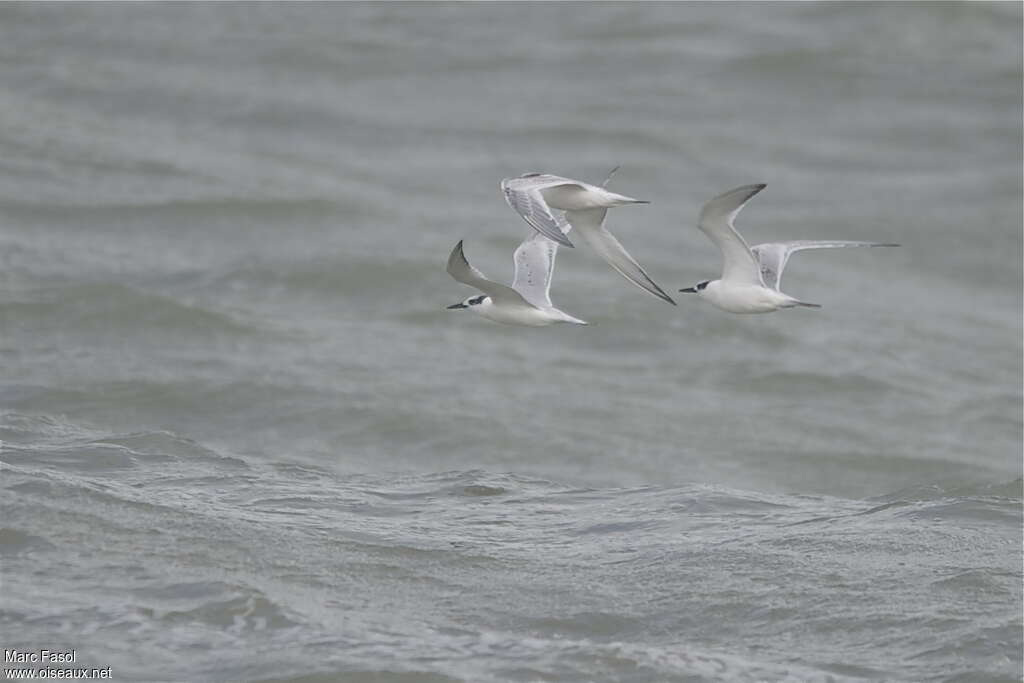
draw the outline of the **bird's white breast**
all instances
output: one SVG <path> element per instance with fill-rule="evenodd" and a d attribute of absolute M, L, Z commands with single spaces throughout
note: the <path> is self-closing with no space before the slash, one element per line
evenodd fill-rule
<path fill-rule="evenodd" d="M 561 210 L 574 211 L 601 207 L 607 205 L 602 196 L 595 191 L 582 188 L 573 184 L 567 184 L 546 188 L 540 191 L 545 201 L 550 207 Z"/>
<path fill-rule="evenodd" d="M 763 313 L 775 311 L 792 301 L 791 297 L 763 287 L 746 285 L 730 285 L 718 280 L 710 283 L 699 293 L 716 307 L 729 312 L 742 314 Z"/>
<path fill-rule="evenodd" d="M 557 318 L 538 308 L 523 306 L 496 306 L 488 302 L 484 304 L 474 308 L 474 312 L 493 322 L 504 324 L 532 326 L 546 326 L 558 322 Z"/>

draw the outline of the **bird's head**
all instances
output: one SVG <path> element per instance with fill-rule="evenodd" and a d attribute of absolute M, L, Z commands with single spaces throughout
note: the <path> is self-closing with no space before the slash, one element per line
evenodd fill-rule
<path fill-rule="evenodd" d="M 483 295 L 480 295 L 468 298 L 461 302 L 447 307 L 449 309 L 471 309 L 475 308 L 478 310 L 485 302 L 490 303 L 490 297 Z"/>
<path fill-rule="evenodd" d="M 693 287 L 689 288 L 681 289 L 678 291 L 688 293 L 702 293 L 711 281 L 702 281 Z"/>

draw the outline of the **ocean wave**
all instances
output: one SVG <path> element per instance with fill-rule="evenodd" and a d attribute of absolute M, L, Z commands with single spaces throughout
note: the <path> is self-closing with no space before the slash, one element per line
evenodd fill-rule
<path fill-rule="evenodd" d="M 588 678 L 612 671 L 662 680 L 773 680 L 918 679 L 929 675 L 929 654 L 911 666 L 895 662 L 908 646 L 871 651 L 880 656 L 871 666 L 830 648 L 829 632 L 852 631 L 861 640 L 906 618 L 932 636 L 969 650 L 981 632 L 960 603 L 1002 604 L 1019 593 L 1019 572 L 1000 552 L 1019 532 L 1020 480 L 959 488 L 918 487 L 867 500 L 746 491 L 699 483 L 672 486 L 580 487 L 518 473 L 477 470 L 349 474 L 327 467 L 235 458 L 168 431 L 114 433 L 49 416 L 9 414 L 0 418 L 4 488 L 20 510 L 0 529 L 0 549 L 14 575 L 11 589 L 26 594 L 6 608 L 31 634 L 54 623 L 39 612 L 25 567 L 45 561 L 51 589 L 97 595 L 122 587 L 121 595 L 100 611 L 57 610 L 55 619 L 92 633 L 124 632 L 130 642 L 147 642 L 153 633 L 178 649 L 203 643 L 287 645 L 299 657 L 273 660 L 262 674 L 284 680 L 365 674 L 451 677 L 456 680 L 528 679 L 569 672 Z M 748 641 L 737 650 L 708 650 L 692 640 L 704 626 L 719 635 L 740 628 Z M 229 658 L 193 665 L 188 671 L 254 679 L 249 662 Z M 798 632 L 806 643 L 781 662 L 772 653 L 778 628 Z M 81 570 L 69 575 L 59 562 L 77 547 L 69 539 L 103 544 L 104 554 L 75 556 Z M 351 643 L 327 658 L 307 658 L 332 638 Z M 124 671 L 139 672 L 133 656 L 117 656 Z M 895 583 L 886 579 L 907 561 L 914 566 Z M 999 638 L 1013 638 L 1012 618 L 996 631 Z M 863 607 L 849 607 L 853 594 L 867 596 Z M 918 584 L 934 592 L 922 606 Z M 473 625 L 461 634 L 451 631 L 452 622 Z M 375 667 L 386 653 L 395 670 Z M 477 608 L 465 595 L 489 596 Z M 956 620 L 928 616 L 935 612 L 962 615 Z M 662 633 L 686 634 L 662 643 Z M 980 507 L 1005 514 L 976 514 Z"/>

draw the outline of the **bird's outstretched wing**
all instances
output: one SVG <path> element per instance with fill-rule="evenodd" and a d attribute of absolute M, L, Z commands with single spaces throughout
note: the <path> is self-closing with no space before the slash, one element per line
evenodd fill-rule
<path fill-rule="evenodd" d="M 461 239 L 453 249 L 449 257 L 446 270 L 450 276 L 460 283 L 474 287 L 490 297 L 495 304 L 503 303 L 530 306 L 521 294 L 514 289 L 488 279 L 477 269 L 468 262 L 463 251 L 463 243 Z"/>
<path fill-rule="evenodd" d="M 512 287 L 530 303 L 540 308 L 549 308 L 553 306 L 550 297 L 550 286 L 558 247 L 557 243 L 536 232 L 533 232 L 518 246 L 513 255 L 514 265 L 514 277 Z"/>
<path fill-rule="evenodd" d="M 502 180 L 501 187 L 507 203 L 532 227 L 546 237 L 565 246 L 572 248 L 574 244 L 566 237 L 564 220 L 556 216 L 544 199 L 540 190 L 558 185 L 577 185 L 583 187 L 574 181 L 547 174 L 526 174 L 516 178 L 509 178 Z"/>
<path fill-rule="evenodd" d="M 735 284 L 763 285 L 759 264 L 745 241 L 735 228 L 733 224 L 735 217 L 749 200 L 756 194 L 765 188 L 766 184 L 756 184 L 743 186 L 729 191 L 710 200 L 702 208 L 699 221 L 699 229 L 707 235 L 722 253 L 723 261 L 722 280 Z"/>
<path fill-rule="evenodd" d="M 642 289 L 674 305 L 675 303 L 647 274 L 637 262 L 629 254 L 614 236 L 603 226 L 607 210 L 603 208 L 567 211 L 565 215 L 569 223 L 598 254 L 604 260 L 626 279 Z"/>
<path fill-rule="evenodd" d="M 794 240 L 790 241 L 759 244 L 751 247 L 751 251 L 759 262 L 761 275 L 766 286 L 778 291 L 781 286 L 781 278 L 790 256 L 797 251 L 812 249 L 843 248 L 850 247 L 894 247 L 900 245 L 892 243 L 884 243 L 865 241 L 817 240 Z"/>

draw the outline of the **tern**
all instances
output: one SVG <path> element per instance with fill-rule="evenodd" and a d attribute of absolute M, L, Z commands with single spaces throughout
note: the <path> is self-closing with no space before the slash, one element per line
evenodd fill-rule
<path fill-rule="evenodd" d="M 574 227 L 592 249 L 614 269 L 629 281 L 644 290 L 674 305 L 672 298 L 661 289 L 603 225 L 608 208 L 632 204 L 644 204 L 649 202 L 611 192 L 604 187 L 619 167 L 615 167 L 601 186 L 548 174 L 528 173 L 516 178 L 503 179 L 501 185 L 506 201 L 534 229 L 549 239 L 568 247 L 574 247 L 566 235 Z M 556 216 L 552 209 L 564 211 L 564 217 Z"/>
<path fill-rule="evenodd" d="M 458 242 L 450 254 L 447 265 L 447 271 L 456 281 L 474 287 L 484 293 L 447 307 L 449 309 L 468 309 L 491 321 L 498 323 L 539 327 L 559 323 L 588 324 L 584 321 L 569 315 L 554 307 L 550 299 L 550 286 L 558 245 L 540 233 L 532 232 L 514 251 L 514 279 L 511 287 L 490 280 L 468 262 L 464 254 L 462 239 Z"/>
<path fill-rule="evenodd" d="M 816 240 L 801 240 L 766 243 L 749 247 L 733 225 L 736 216 L 753 196 L 765 188 L 765 183 L 736 188 L 714 198 L 705 204 L 700 214 L 699 227 L 715 244 L 723 254 L 723 271 L 721 279 L 701 282 L 694 286 L 678 291 L 696 294 L 722 310 L 734 313 L 764 313 L 798 306 L 820 308 L 818 304 L 804 302 L 780 292 L 782 273 L 792 253 L 807 249 L 858 247 L 894 247 L 898 244 L 860 241 Z"/>

